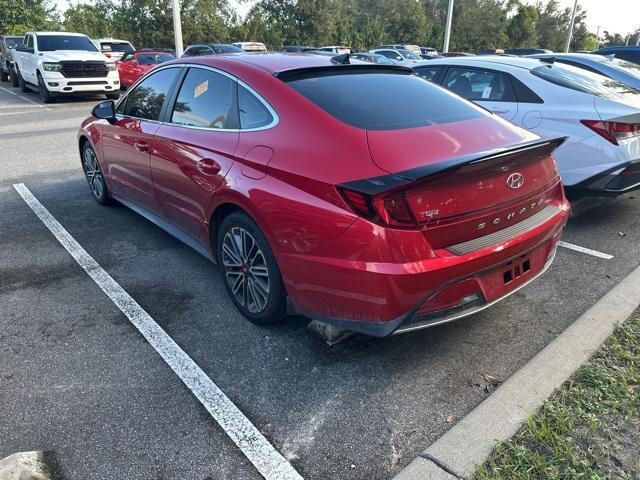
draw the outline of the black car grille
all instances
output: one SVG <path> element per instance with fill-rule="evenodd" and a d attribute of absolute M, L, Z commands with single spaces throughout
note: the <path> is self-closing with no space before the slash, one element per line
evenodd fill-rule
<path fill-rule="evenodd" d="M 72 62 L 65 61 L 61 62 L 62 68 L 61 72 L 65 77 L 70 78 L 89 77 L 91 78 L 106 77 L 108 72 L 107 68 L 104 62 L 97 61 L 77 62 Z"/>

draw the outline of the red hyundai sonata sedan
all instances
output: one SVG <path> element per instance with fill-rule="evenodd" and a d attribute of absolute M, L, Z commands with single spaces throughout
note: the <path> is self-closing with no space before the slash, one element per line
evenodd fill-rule
<path fill-rule="evenodd" d="M 341 327 L 376 336 L 428 327 L 468 315 L 494 304 L 540 275 L 551 263 L 569 210 L 552 153 L 563 139 L 542 140 L 398 66 L 338 64 L 325 56 L 272 53 L 189 58 L 161 65 L 140 80 L 116 103 L 103 101 L 83 123 L 78 138 L 83 168 L 95 199 L 105 205 L 115 198 L 219 264 L 224 284 L 240 312 L 257 324 L 274 323 L 287 314 L 301 314 Z"/>

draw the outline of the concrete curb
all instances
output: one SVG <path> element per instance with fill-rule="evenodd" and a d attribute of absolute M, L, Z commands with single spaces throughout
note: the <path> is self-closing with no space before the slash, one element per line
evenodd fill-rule
<path fill-rule="evenodd" d="M 483 464 L 493 451 L 496 441 L 504 441 L 513 436 L 528 417 L 532 413 L 581 366 L 585 363 L 612 333 L 616 327 L 634 313 L 640 303 L 640 266 L 625 278 L 501 386 L 491 395 L 435 442 L 412 463 L 396 476 L 394 480 L 415 480 L 420 479 L 451 480 L 452 475 L 461 478 L 472 477 L 479 465 Z"/>
<path fill-rule="evenodd" d="M 51 475 L 48 467 L 45 461 L 43 452 L 39 451 L 32 451 L 28 452 L 19 452 L 0 460 L 0 480 L 51 480 Z"/>

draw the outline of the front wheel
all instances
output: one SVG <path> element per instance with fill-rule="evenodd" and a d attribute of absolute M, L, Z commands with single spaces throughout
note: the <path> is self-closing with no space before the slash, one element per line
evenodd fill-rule
<path fill-rule="evenodd" d="M 266 238 L 255 222 L 244 212 L 235 212 L 224 219 L 220 227 L 217 244 L 218 260 L 223 282 L 235 305 L 246 318 L 258 325 L 274 324 L 283 319 L 286 313 L 286 297 L 284 285 L 274 255 Z"/>
<path fill-rule="evenodd" d="M 21 92 L 25 93 L 29 93 L 31 91 L 30 90 L 20 72 L 16 66 L 16 73 L 17 79 Z"/>
<path fill-rule="evenodd" d="M 10 71 L 11 83 L 13 87 L 18 87 L 19 85 L 17 70 L 15 66 L 11 68 L 10 67 Z"/>
<path fill-rule="evenodd" d="M 83 170 L 91 190 L 93 196 L 96 201 L 102 205 L 108 205 L 112 203 L 100 165 L 97 156 L 87 140 L 82 147 L 82 158 Z"/>
<path fill-rule="evenodd" d="M 40 95 L 40 99 L 45 103 L 52 103 L 56 101 L 55 97 L 51 93 L 44 82 L 44 80 L 38 72 L 38 94 Z"/>

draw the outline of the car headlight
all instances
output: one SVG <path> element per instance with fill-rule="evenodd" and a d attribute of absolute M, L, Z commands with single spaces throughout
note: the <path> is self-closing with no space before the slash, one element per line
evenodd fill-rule
<path fill-rule="evenodd" d="M 114 62 L 109 62 L 111 63 L 105 63 L 106 67 L 107 67 L 107 71 L 114 71 L 116 70 L 116 66 Z"/>
<path fill-rule="evenodd" d="M 43 63 L 43 69 L 46 71 L 60 72 L 62 69 L 62 65 L 59 63 L 45 63 L 47 62 Z"/>

